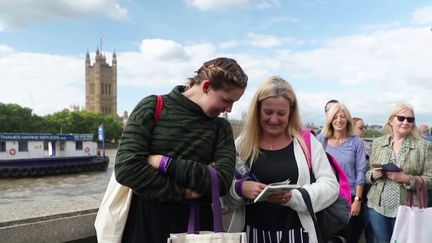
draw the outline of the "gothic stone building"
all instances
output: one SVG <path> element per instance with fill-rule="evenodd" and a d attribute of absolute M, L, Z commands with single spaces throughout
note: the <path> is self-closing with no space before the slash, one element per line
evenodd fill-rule
<path fill-rule="evenodd" d="M 86 97 L 85 110 L 92 112 L 98 112 L 104 114 L 109 114 L 117 117 L 117 61 L 115 52 L 113 53 L 112 62 L 112 67 L 107 63 L 104 55 L 97 48 L 95 60 L 95 64 L 91 65 L 89 52 L 87 50 L 86 56 L 85 67 Z"/>

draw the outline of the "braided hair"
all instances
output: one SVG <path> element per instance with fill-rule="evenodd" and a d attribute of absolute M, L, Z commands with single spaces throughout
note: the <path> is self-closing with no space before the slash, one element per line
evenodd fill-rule
<path fill-rule="evenodd" d="M 217 90 L 224 89 L 228 89 L 234 86 L 240 88 L 246 88 L 247 84 L 248 76 L 244 72 L 240 66 L 234 59 L 221 57 L 205 62 L 198 70 L 193 78 L 189 78 L 187 84 L 188 88 L 199 84 L 205 80 L 210 80 L 213 89 Z"/>

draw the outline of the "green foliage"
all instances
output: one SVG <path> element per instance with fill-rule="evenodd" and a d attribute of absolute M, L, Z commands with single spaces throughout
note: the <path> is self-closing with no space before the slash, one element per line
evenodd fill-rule
<path fill-rule="evenodd" d="M 365 135 L 365 137 L 370 138 L 376 138 L 382 136 L 384 134 L 382 130 L 372 129 L 367 129 Z"/>
<path fill-rule="evenodd" d="M 44 126 L 43 118 L 39 116 L 32 114 L 32 109 L 22 107 L 16 104 L 4 104 L 0 102 L 0 132 L 19 132 L 23 133 L 26 132 L 30 132 L 37 129 L 42 129 Z"/>
<path fill-rule="evenodd" d="M 104 124 L 106 140 L 110 141 L 114 140 L 116 141 L 120 138 L 123 128 L 121 118 L 110 115 L 105 115 L 98 113 L 94 113 L 85 111 L 71 112 L 67 109 L 48 115 L 42 117 L 32 114 L 32 110 L 28 108 L 24 108 L 16 104 L 6 104 L 0 103 L 0 132 L 11 132 L 34 133 L 87 133 L 94 134 L 95 140 L 97 137 L 98 125 Z"/>

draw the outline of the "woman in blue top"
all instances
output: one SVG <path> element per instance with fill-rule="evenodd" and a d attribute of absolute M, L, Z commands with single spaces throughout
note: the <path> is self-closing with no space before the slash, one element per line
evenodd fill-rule
<path fill-rule="evenodd" d="M 363 141 L 359 136 L 354 135 L 353 125 L 351 115 L 347 107 L 341 103 L 336 103 L 329 109 L 327 119 L 322 133 L 318 135 L 318 139 L 323 145 L 326 151 L 332 155 L 340 164 L 349 178 L 352 198 L 353 200 L 351 207 L 351 218 L 347 226 L 342 230 L 341 234 L 346 238 L 348 242 L 357 243 L 361 234 L 365 227 L 365 221 L 364 219 L 366 211 L 362 209 L 362 197 L 365 180 L 366 164 L 365 157 L 365 153 Z"/>

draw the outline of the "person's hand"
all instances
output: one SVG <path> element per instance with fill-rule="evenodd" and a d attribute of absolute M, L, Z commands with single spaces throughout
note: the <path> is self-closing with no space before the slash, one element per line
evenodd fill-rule
<path fill-rule="evenodd" d="M 190 189 L 187 188 L 185 189 L 186 199 L 196 199 L 202 197 L 202 195 L 201 194 L 194 191 Z"/>
<path fill-rule="evenodd" d="M 265 187 L 267 185 L 258 182 L 245 180 L 242 185 L 242 193 L 243 197 L 249 200 L 254 200 L 261 192 Z"/>
<path fill-rule="evenodd" d="M 352 216 L 356 216 L 360 215 L 361 209 L 361 202 L 356 200 L 355 199 L 352 203 L 351 208 L 351 214 Z"/>
<path fill-rule="evenodd" d="M 272 194 L 269 196 L 268 201 L 269 203 L 280 204 L 285 204 L 290 200 L 292 196 L 292 192 L 290 191 L 288 192 L 284 192 Z"/>
<path fill-rule="evenodd" d="M 383 175 L 382 167 L 375 167 L 377 168 L 373 168 L 372 171 L 372 178 L 375 180 L 380 179 L 384 176 Z"/>
<path fill-rule="evenodd" d="M 394 181 L 401 183 L 407 183 L 407 185 L 410 181 L 410 179 L 411 177 L 403 172 L 385 172 L 385 173 L 387 177 L 388 178 Z"/>
<path fill-rule="evenodd" d="M 158 169 L 159 167 L 160 162 L 162 158 L 162 155 L 150 155 L 148 158 L 148 162 L 153 168 Z"/>

